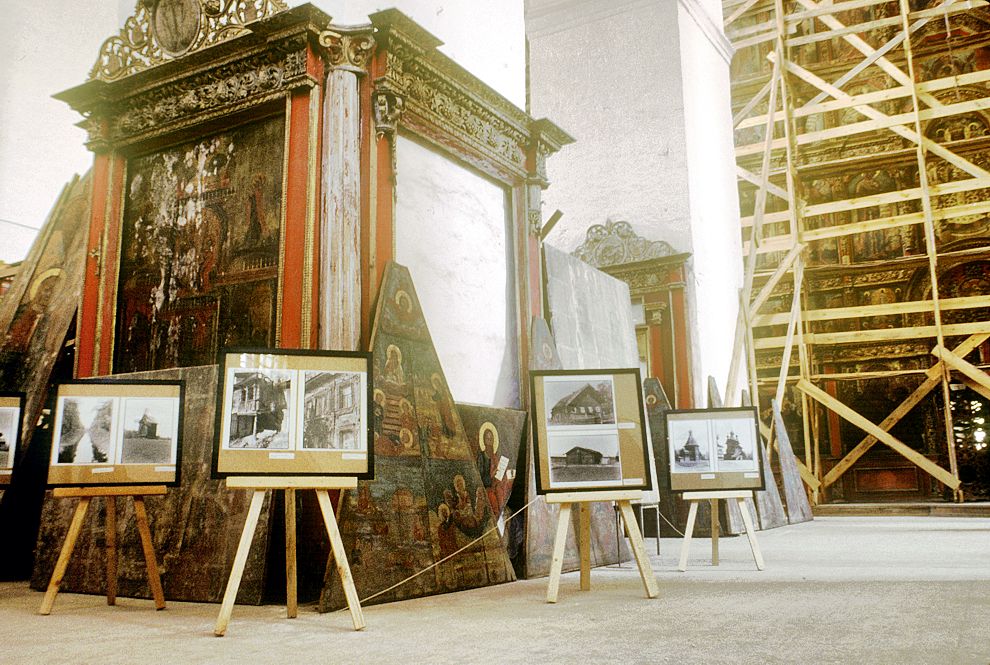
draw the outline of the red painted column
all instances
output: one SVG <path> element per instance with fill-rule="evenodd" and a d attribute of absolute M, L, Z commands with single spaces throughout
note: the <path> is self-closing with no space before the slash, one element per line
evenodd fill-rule
<path fill-rule="evenodd" d="M 124 195 L 125 160 L 113 153 L 110 160 L 109 192 L 104 234 L 105 238 L 101 280 L 100 325 L 101 330 L 98 341 L 100 349 L 98 368 L 98 375 L 108 375 L 112 372 L 113 351 L 116 317 L 118 270 L 121 238 L 121 230 Z"/>
<path fill-rule="evenodd" d="M 288 171 L 286 175 L 285 190 L 286 209 L 285 214 L 284 247 L 281 271 L 281 333 L 279 347 L 284 348 L 300 348 L 302 344 L 303 271 L 305 263 L 305 241 L 307 221 L 308 173 L 309 148 L 310 90 L 292 93 L 289 109 Z"/>
<path fill-rule="evenodd" d="M 677 408 L 694 408 L 693 395 L 691 380 L 691 367 L 687 324 L 685 294 L 683 288 L 673 288 L 671 292 L 671 311 L 674 336 L 674 351 L 676 362 L 676 371 L 675 380 L 678 388 L 677 395 Z"/>
<path fill-rule="evenodd" d="M 91 195 L 91 207 L 88 238 L 87 238 L 81 301 L 77 321 L 76 349 L 77 347 L 76 377 L 89 377 L 96 374 L 96 334 L 99 311 L 100 257 L 110 175 L 110 154 L 97 154 L 94 159 Z"/>

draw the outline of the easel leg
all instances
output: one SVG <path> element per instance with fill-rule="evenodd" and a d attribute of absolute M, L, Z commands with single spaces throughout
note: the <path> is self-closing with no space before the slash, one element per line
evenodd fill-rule
<path fill-rule="evenodd" d="M 160 610 L 165 608 L 165 600 L 149 525 L 143 497 L 134 495 L 134 504 L 136 520 L 140 536 L 146 564 L 150 588 L 155 601 L 156 609 Z"/>
<path fill-rule="evenodd" d="M 548 603 L 555 603 L 557 598 L 564 554 L 566 542 L 567 530 L 570 522 L 571 504 L 565 503 L 560 505 L 560 508 L 552 558 L 546 599 Z"/>
<path fill-rule="evenodd" d="M 645 546 L 629 500 L 618 501 L 621 510 L 629 538 L 648 597 L 653 598 L 658 595 L 657 583 L 650 564 L 649 558 L 645 550 Z"/>
<path fill-rule="evenodd" d="M 752 551 L 758 570 L 764 570 L 764 563 L 760 549 L 755 535 L 755 531 L 752 518 L 744 499 L 737 499 L 738 503 Z"/>
<path fill-rule="evenodd" d="M 585 592 L 591 589 L 590 530 L 590 504 L 586 502 L 579 503 L 579 531 L 578 535 L 580 559 L 580 589 Z"/>
<path fill-rule="evenodd" d="M 362 630 L 365 626 L 362 609 L 350 570 L 345 550 L 327 490 L 317 489 L 316 493 L 330 541 L 334 559 L 351 615 L 355 630 Z"/>
<path fill-rule="evenodd" d="M 690 504 L 688 517 L 684 535 L 679 565 L 679 570 L 683 572 L 687 570 L 688 555 L 698 509 L 698 501 L 692 500 Z"/>
<path fill-rule="evenodd" d="M 259 518 L 266 490 L 254 490 L 244 528 L 242 532 L 235 557 L 214 631 L 216 636 L 223 636 L 226 632 L 241 579 L 245 568 L 250 547 Z"/>
<path fill-rule="evenodd" d="M 115 605 L 118 583 L 118 565 L 116 519 L 116 502 L 113 496 L 104 496 L 105 506 L 105 542 L 106 564 L 106 592 L 108 605 Z"/>
<path fill-rule="evenodd" d="M 284 492 L 285 509 L 286 567 L 286 604 L 287 618 L 296 618 L 298 614 L 297 591 L 297 559 L 296 536 L 296 511 L 295 490 L 286 488 Z"/>
<path fill-rule="evenodd" d="M 46 593 L 39 611 L 40 615 L 50 615 L 54 602 L 68 565 L 69 559 L 73 550 L 80 532 L 85 514 L 90 504 L 91 497 L 82 497 L 74 513 L 64 544 L 57 561 Z"/>
<path fill-rule="evenodd" d="M 712 558 L 712 566 L 719 566 L 719 532 L 718 499 L 710 499 L 711 528 Z"/>

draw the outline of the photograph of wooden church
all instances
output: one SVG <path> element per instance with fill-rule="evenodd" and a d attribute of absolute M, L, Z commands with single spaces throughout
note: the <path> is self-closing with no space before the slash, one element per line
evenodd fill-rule
<path fill-rule="evenodd" d="M 560 433 L 548 433 L 547 447 L 550 458 L 550 481 L 551 487 L 565 488 L 586 485 L 598 485 L 621 484 L 622 478 L 622 469 L 619 456 L 619 437 L 614 431 L 610 433 L 576 435 Z"/>
<path fill-rule="evenodd" d="M 554 381 L 549 378 L 545 381 L 545 400 L 548 406 L 548 427 L 559 426 L 613 425 L 615 421 L 613 386 L 610 378 L 603 380 L 577 380 L 570 378 Z"/>

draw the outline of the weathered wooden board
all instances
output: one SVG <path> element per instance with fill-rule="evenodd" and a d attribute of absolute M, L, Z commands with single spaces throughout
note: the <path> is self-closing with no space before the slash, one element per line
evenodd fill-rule
<path fill-rule="evenodd" d="M 473 451 L 479 473 L 493 512 L 497 519 L 502 516 L 513 490 L 518 460 L 527 425 L 527 412 L 515 409 L 499 408 L 457 402 L 456 407 L 464 428 L 467 440 Z"/>
<path fill-rule="evenodd" d="M 46 403 L 50 378 L 60 359 L 65 372 L 71 374 L 71 353 L 63 350 L 75 314 L 81 288 L 90 202 L 91 177 L 87 175 L 81 179 L 77 177 L 66 185 L 7 292 L 0 301 L 0 386 L 26 393 L 25 408 L 17 454 L 17 472 L 0 500 L 0 533 L 4 533 L 4 546 L 0 550 L 0 579 L 26 579 L 30 577 L 42 499 L 50 435 L 34 437 L 36 427 Z"/>
<path fill-rule="evenodd" d="M 777 442 L 776 449 L 779 456 L 788 520 L 790 524 L 811 521 L 813 517 L 811 507 L 800 474 L 787 431 L 784 424 L 779 405 L 772 399 L 772 405 L 774 417 L 774 426 Z"/>
<path fill-rule="evenodd" d="M 759 522 L 759 529 L 766 530 L 788 525 L 787 515 L 779 491 L 773 471 L 767 446 L 764 443 L 761 435 L 758 440 L 762 448 L 762 465 L 766 490 L 754 492 L 755 505 Z M 741 403 L 745 406 L 752 406 L 748 391 L 743 390 L 741 396 Z"/>
<path fill-rule="evenodd" d="M 659 379 L 649 378 L 644 381 L 644 390 L 646 409 L 654 450 L 658 484 L 659 508 L 662 515 L 660 530 L 661 537 L 676 537 L 684 531 L 685 523 L 679 519 L 680 513 L 679 505 L 682 501 L 670 490 L 669 465 L 669 451 L 663 415 L 672 408 Z M 643 537 L 656 537 L 648 520 L 644 520 L 643 529 Z M 681 533 L 676 532 L 666 521 L 673 523 Z"/>
<path fill-rule="evenodd" d="M 470 444 L 448 387 L 408 269 L 391 262 L 385 270 L 372 338 L 373 359 L 375 479 L 358 483 L 357 491 L 343 491 L 337 518 L 361 604 L 373 604 L 506 582 L 516 578 L 498 530 L 477 463 L 476 446 Z M 319 605 L 321 611 L 330 611 L 346 605 L 335 566 L 327 574 Z M 383 594 L 368 598 L 434 565 L 439 565 Z"/>
<path fill-rule="evenodd" d="M 183 434 L 181 454 L 181 487 L 170 489 L 166 496 L 147 498 L 148 514 L 166 597 L 170 600 L 211 602 L 220 601 L 246 517 L 251 491 L 228 491 L 220 481 L 210 480 L 217 378 L 216 365 L 117 375 L 126 378 L 161 380 L 181 379 L 186 382 Z M 62 585 L 62 591 L 102 594 L 105 589 L 105 500 L 94 499 Z M 134 517 L 132 500 L 117 500 L 117 524 L 119 556 L 119 595 L 150 598 L 144 559 Z M 41 591 L 47 586 L 77 500 L 51 498 L 50 493 L 44 505 L 31 587 Z M 265 503 L 237 598 L 240 603 L 259 604 L 263 600 L 270 522 L 270 496 Z"/>

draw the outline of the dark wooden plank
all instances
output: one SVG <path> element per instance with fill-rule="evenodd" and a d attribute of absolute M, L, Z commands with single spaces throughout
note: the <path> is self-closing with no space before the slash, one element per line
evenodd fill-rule
<path fill-rule="evenodd" d="M 779 405 L 772 399 L 772 404 L 777 444 L 776 448 L 779 456 L 788 520 L 790 524 L 805 522 L 813 519 L 810 503 L 799 471 L 787 431 L 784 424 Z"/>

